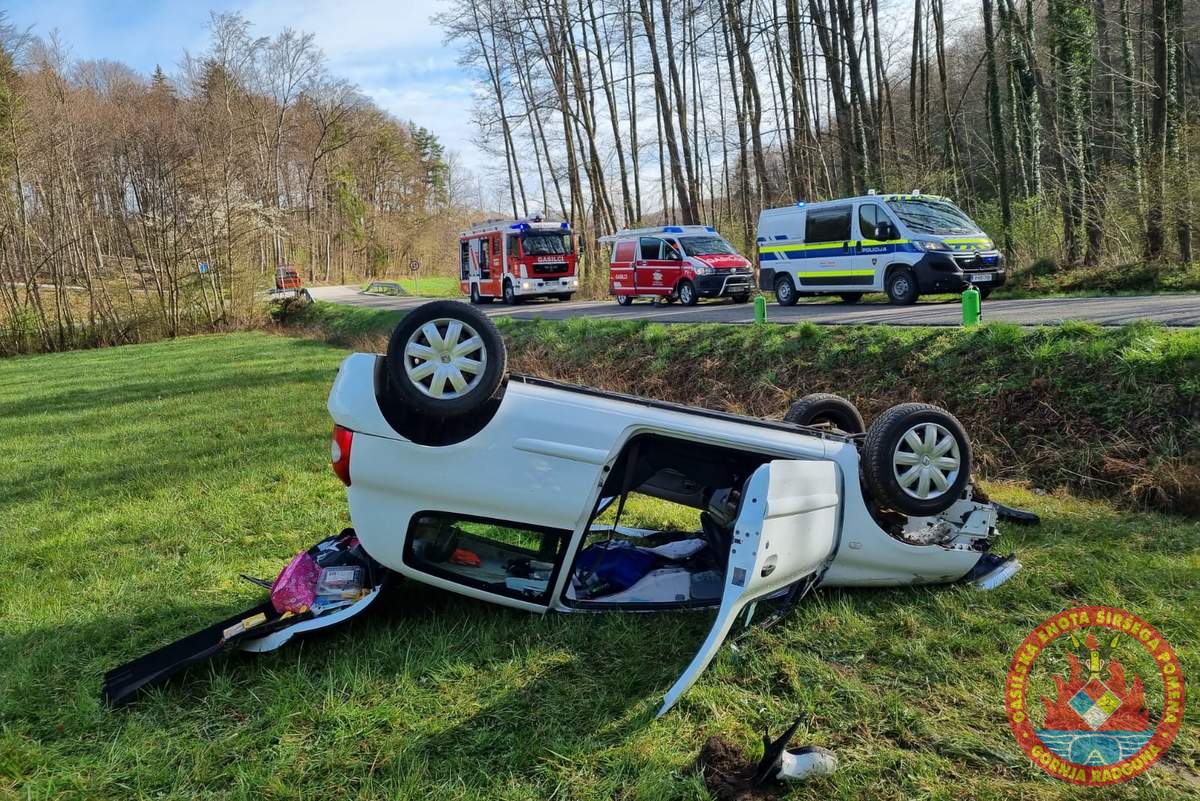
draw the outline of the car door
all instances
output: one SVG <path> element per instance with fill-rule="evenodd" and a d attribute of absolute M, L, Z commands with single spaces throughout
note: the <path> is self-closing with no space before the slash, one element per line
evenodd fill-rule
<path fill-rule="evenodd" d="M 635 272 L 638 295 L 665 295 L 671 290 L 667 280 L 668 262 L 663 260 L 668 246 L 661 239 L 654 237 L 640 237 L 638 259 L 635 263 Z"/>
<path fill-rule="evenodd" d="M 853 238 L 853 204 L 847 203 L 843 205 L 807 209 L 805 225 L 805 243 L 803 251 L 803 265 L 796 271 L 802 291 L 822 291 L 837 290 L 855 286 L 864 276 L 863 270 L 857 266 L 856 242 Z"/>
<path fill-rule="evenodd" d="M 862 272 L 862 276 L 855 276 L 855 282 L 861 281 L 876 289 L 883 289 L 883 276 L 889 261 L 886 255 L 895 252 L 899 244 L 894 237 L 883 239 L 878 229 L 881 223 L 891 223 L 890 218 L 879 203 L 871 202 L 863 202 L 858 205 L 856 216 L 857 234 L 857 256 L 854 268 Z"/>
<path fill-rule="evenodd" d="M 739 616 L 748 605 L 823 569 L 835 552 L 837 542 L 839 497 L 837 467 L 833 461 L 776 460 L 759 467 L 746 482 L 729 555 L 720 607 L 710 632 L 690 664 L 667 693 L 657 716 L 665 714 L 696 680 L 712 660 Z"/>

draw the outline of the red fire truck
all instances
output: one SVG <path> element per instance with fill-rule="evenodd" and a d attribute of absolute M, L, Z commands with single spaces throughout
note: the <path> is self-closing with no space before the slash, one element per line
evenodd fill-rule
<path fill-rule="evenodd" d="M 476 304 L 502 298 L 507 304 L 514 305 L 528 298 L 543 297 L 570 300 L 578 286 L 574 237 L 567 221 L 547 221 L 537 218 L 524 220 L 490 220 L 476 225 L 460 234 L 460 285 L 463 292 Z"/>

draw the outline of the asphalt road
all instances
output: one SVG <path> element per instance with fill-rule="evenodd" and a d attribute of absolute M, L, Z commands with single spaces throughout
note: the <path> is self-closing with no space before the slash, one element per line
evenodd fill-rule
<path fill-rule="evenodd" d="M 1103 325 L 1120 325 L 1144 319 L 1173 327 L 1200 327 L 1200 294 L 1170 294 L 1164 295 L 1012 300 L 991 300 L 983 303 L 983 319 L 1006 321 L 1023 325 L 1053 324 L 1067 320 L 1081 320 Z M 735 305 L 726 300 L 705 302 L 693 307 L 653 305 L 643 300 L 623 308 L 610 300 L 572 302 L 534 301 L 512 308 L 499 303 L 479 307 L 491 316 L 512 316 L 518 319 L 591 317 L 618 320 L 645 319 L 666 322 L 703 322 L 752 323 L 754 314 L 753 303 Z M 883 300 L 870 299 L 859 304 L 799 303 L 794 307 L 768 306 L 767 314 L 769 322 L 793 322 L 808 320 L 820 324 L 854 324 L 873 323 L 934 326 L 957 325 L 962 321 L 959 302 L 922 302 L 906 307 L 891 306 Z M 309 292 L 318 300 L 381 309 L 406 309 L 419 305 L 427 299 L 365 294 L 357 286 L 311 287 Z"/>

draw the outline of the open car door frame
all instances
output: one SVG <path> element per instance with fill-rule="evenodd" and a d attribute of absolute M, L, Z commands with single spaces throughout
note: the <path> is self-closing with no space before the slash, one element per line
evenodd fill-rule
<path fill-rule="evenodd" d="M 745 484 L 742 503 L 735 525 L 720 607 L 710 632 L 690 664 L 667 693 L 656 717 L 664 715 L 695 682 L 717 653 L 742 611 L 750 604 L 812 575 L 827 565 L 836 552 L 840 496 L 837 464 L 831 461 L 774 460 L 757 468 Z"/>

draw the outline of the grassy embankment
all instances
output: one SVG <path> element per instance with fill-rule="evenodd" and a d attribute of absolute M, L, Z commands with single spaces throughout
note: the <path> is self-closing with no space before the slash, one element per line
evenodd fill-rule
<path fill-rule="evenodd" d="M 1039 620 L 1067 606 L 1098 602 L 1126 607 L 1153 621 L 1177 645 L 1188 675 L 1200 675 L 1194 635 L 1199 630 L 1200 524 L 1062 495 L 1035 495 L 1018 482 L 986 481 L 993 496 L 1043 514 L 1041 527 L 1007 529 L 1001 548 L 1018 550 L 1027 569 L 992 594 L 961 588 L 819 592 L 774 630 L 752 632 L 736 654 L 727 649 L 670 716 L 652 721 L 662 693 L 688 661 L 709 626 L 706 614 L 527 616 L 414 586 L 403 587 L 380 612 L 345 629 L 265 656 L 219 659 L 116 713 L 101 707 L 96 693 L 104 670 L 254 603 L 261 593 L 237 574 L 272 575 L 291 554 L 348 523 L 342 487 L 329 471 L 326 393 L 344 349 L 322 343 L 257 334 L 238 334 L 0 361 L 0 621 L 0 798 L 253 798 L 706 799 L 692 763 L 706 736 L 718 733 L 752 750 L 764 724 L 776 732 L 798 712 L 806 716 L 800 738 L 837 749 L 840 772 L 794 792 L 798 799 L 1067 799 L 1079 793 L 1045 776 L 1020 753 L 1006 727 L 1000 691 L 1011 650 Z M 794 368 L 771 364 L 779 346 L 703 329 L 674 333 L 655 326 L 594 330 L 509 327 L 517 366 L 549 368 L 578 379 L 588 358 L 598 361 L 597 379 L 676 398 L 689 391 L 738 409 L 778 408 Z M 1191 799 L 1200 780 L 1197 704 L 1191 704 L 1181 737 L 1148 778 L 1106 791 L 1105 798 Z M 819 341 L 851 358 L 897 363 L 882 330 Z M 1178 342 L 1136 329 L 1119 335 L 1132 365 L 1171 359 Z M 1046 358 L 1085 334 L 1079 330 L 1036 341 Z M 815 346 L 816 328 L 776 333 L 804 353 Z M 626 347 L 627 373 L 612 372 L 618 343 Z M 930 332 L 915 332 L 910 347 L 930 347 Z M 979 332 L 980 341 L 1016 336 L 1007 330 Z"/>

